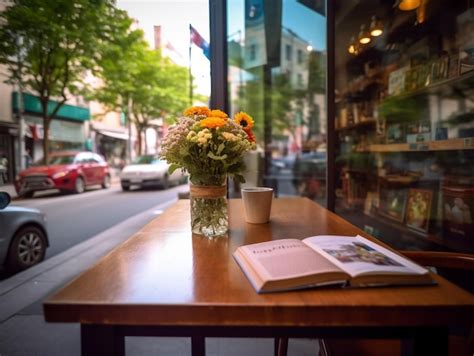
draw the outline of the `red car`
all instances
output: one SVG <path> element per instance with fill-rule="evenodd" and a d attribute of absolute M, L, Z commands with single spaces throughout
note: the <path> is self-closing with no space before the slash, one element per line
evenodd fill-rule
<path fill-rule="evenodd" d="M 63 192 L 83 193 L 87 186 L 96 185 L 101 185 L 105 189 L 110 187 L 111 178 L 108 164 L 100 155 L 90 152 L 56 152 L 50 154 L 47 165 L 44 165 L 42 160 L 34 164 L 30 167 L 20 172 L 15 181 L 15 187 L 18 195 L 22 197 L 32 197 L 35 191 L 54 189 L 58 189 Z"/>

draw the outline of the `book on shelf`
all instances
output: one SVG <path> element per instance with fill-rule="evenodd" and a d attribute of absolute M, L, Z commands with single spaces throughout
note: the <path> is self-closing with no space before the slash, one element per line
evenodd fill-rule
<path fill-rule="evenodd" d="M 393 252 L 361 236 L 346 236 L 323 235 L 309 237 L 302 240 L 296 239 L 290 239 L 276 240 L 239 247 L 234 253 L 234 257 L 254 288 L 259 293 L 291 290 L 330 285 L 340 285 L 344 287 L 364 287 L 394 285 L 412 285 L 435 284 L 428 270 Z"/>

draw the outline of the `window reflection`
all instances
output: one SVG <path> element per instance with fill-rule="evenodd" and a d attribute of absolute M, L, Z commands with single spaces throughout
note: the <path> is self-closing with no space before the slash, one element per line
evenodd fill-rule
<path fill-rule="evenodd" d="M 335 55 L 336 118 L 336 212 L 371 234 L 400 249 L 448 249 L 465 252 L 474 250 L 474 244 L 466 238 L 473 233 L 474 139 L 474 111 L 473 90 L 474 78 L 473 21 L 474 7 L 468 2 L 454 2 L 447 0 L 432 0 L 412 11 L 403 11 L 389 2 L 375 6 L 373 0 L 361 0 L 353 3 L 342 2 L 336 11 Z M 370 23 L 370 29 L 380 28 L 382 33 L 365 33 Z M 372 36 L 369 42 L 360 41 L 365 36 Z"/>
<path fill-rule="evenodd" d="M 255 121 L 255 132 L 259 148 L 246 157 L 248 172 L 246 178 L 248 186 L 262 185 L 274 187 L 277 196 L 294 195 L 304 195 L 325 204 L 326 140 L 325 74 L 326 51 L 325 34 L 326 22 L 323 1 L 312 2 L 302 1 L 273 1 L 271 7 L 266 8 L 263 0 L 228 1 L 228 71 L 230 111 L 232 115 L 242 110 L 251 113 Z M 239 196 L 240 186 L 233 186 L 230 190 L 231 196 Z"/>

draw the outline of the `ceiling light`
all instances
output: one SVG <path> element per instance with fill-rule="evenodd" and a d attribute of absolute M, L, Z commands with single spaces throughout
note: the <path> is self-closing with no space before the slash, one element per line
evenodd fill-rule
<path fill-rule="evenodd" d="M 348 50 L 349 53 L 352 54 L 356 54 L 356 44 L 355 39 L 356 38 L 352 37 L 349 43 Z"/>
<path fill-rule="evenodd" d="M 414 10 L 420 6 L 421 0 L 401 0 L 398 5 L 398 8 L 403 11 L 409 11 Z"/>
<path fill-rule="evenodd" d="M 365 25 L 361 25 L 360 31 L 359 34 L 358 39 L 361 44 L 368 44 L 371 40 L 369 32 L 365 30 Z"/>
<path fill-rule="evenodd" d="M 376 18 L 378 17 L 374 16 L 373 15 L 372 20 L 370 26 L 370 35 L 374 37 L 378 37 L 378 36 L 382 35 L 383 31 L 383 25 L 381 21 Z"/>

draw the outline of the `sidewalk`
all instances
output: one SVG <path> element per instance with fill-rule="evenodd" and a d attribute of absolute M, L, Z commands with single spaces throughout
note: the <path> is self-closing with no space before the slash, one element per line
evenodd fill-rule
<path fill-rule="evenodd" d="M 99 259 L 143 227 L 157 211 L 166 209 L 172 202 L 161 204 L 128 219 L 84 242 L 29 269 L 0 282 L 0 356 L 43 356 L 80 355 L 80 326 L 76 324 L 45 323 L 41 304 L 46 298 L 81 273 L 96 263 Z M 151 337 L 135 337 L 126 339 L 126 355 L 191 355 L 191 344 L 189 338 Z M 206 342 L 207 355 L 216 356 L 240 356 L 244 354 L 248 356 L 273 355 L 273 339 L 243 339 L 209 338 Z M 318 355 L 317 340 L 304 340 L 290 339 L 288 355 Z"/>

